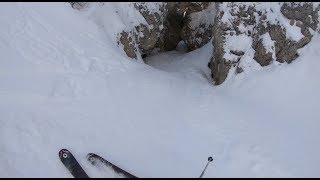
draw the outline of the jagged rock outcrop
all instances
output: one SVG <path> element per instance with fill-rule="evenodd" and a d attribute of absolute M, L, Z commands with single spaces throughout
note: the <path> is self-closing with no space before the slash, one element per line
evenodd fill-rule
<path fill-rule="evenodd" d="M 186 3 L 181 1 L 180 5 L 177 3 L 172 2 L 168 2 L 167 4 L 166 2 L 167 11 L 166 15 L 165 15 L 163 27 L 164 27 L 162 31 L 156 46 L 157 49 L 158 47 L 160 52 L 174 50 L 179 42 L 181 41 L 180 32 L 182 28 L 183 22 L 183 11 L 184 13 L 186 7 L 182 6 Z"/>
<path fill-rule="evenodd" d="M 213 10 L 215 10 L 212 2 L 168 2 L 167 6 L 168 8 L 167 14 L 165 18 L 164 26 L 164 30 L 158 44 L 160 51 L 167 51 L 174 50 L 179 42 L 182 40 L 187 46 L 190 51 L 201 47 L 205 44 L 209 42 L 212 37 L 212 31 L 214 16 Z"/>
<path fill-rule="evenodd" d="M 214 16 L 212 3 L 204 2 L 169 2 L 167 3 L 163 3 L 157 7 L 159 7 L 159 11 L 150 11 L 149 4 L 145 3 L 134 3 L 136 8 L 146 20 L 147 24 L 140 24 L 128 32 L 124 31 L 119 34 L 119 43 L 122 44 L 127 55 L 132 58 L 136 58 L 139 53 L 143 55 L 148 54 L 156 48 L 160 51 L 167 51 L 174 50 L 180 41 L 183 40 L 189 49 L 190 51 L 198 48 L 209 42 L 212 37 L 213 17 Z"/>
<path fill-rule="evenodd" d="M 212 57 L 209 64 L 211 70 L 214 83 L 218 85 L 224 82 L 228 75 L 231 68 L 235 68 L 234 73 L 241 73 L 251 66 L 247 61 L 255 61 L 261 66 L 266 66 L 275 61 L 282 63 L 286 62 L 290 63 L 298 57 L 297 50 L 307 44 L 311 39 L 319 23 L 318 16 L 319 6 L 315 7 L 315 3 L 265 3 L 261 2 L 253 3 L 242 3 L 231 2 L 216 4 L 216 13 L 214 25 L 213 40 L 214 49 Z"/>
<path fill-rule="evenodd" d="M 212 36 L 213 25 L 215 12 L 215 7 L 213 2 L 189 2 L 185 12 L 186 12 L 183 21 L 183 27 L 182 27 L 180 35 L 182 39 L 190 50 L 194 50 L 201 47 L 206 44 L 211 40 Z"/>
<path fill-rule="evenodd" d="M 123 46 L 124 50 L 129 57 L 133 58 L 137 58 L 137 55 L 140 54 L 142 55 L 150 53 L 155 47 L 163 30 L 164 18 L 167 12 L 166 3 L 157 3 L 157 9 L 149 8 L 149 6 L 154 5 L 147 2 L 140 2 L 138 3 L 134 3 L 134 6 L 138 12 L 139 11 L 145 20 L 145 23 L 141 23 L 128 32 L 124 31 L 118 34 L 119 41 Z"/>

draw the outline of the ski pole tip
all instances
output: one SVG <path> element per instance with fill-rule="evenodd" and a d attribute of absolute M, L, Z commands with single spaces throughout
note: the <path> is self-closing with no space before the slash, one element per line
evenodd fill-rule
<path fill-rule="evenodd" d="M 210 155 L 210 157 L 208 157 L 208 161 L 210 162 L 214 160 L 213 159 Z"/>

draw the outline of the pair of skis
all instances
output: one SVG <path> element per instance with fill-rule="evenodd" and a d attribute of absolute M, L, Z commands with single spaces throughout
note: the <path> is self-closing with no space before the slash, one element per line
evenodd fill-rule
<path fill-rule="evenodd" d="M 72 154 L 69 150 L 65 149 L 61 149 L 59 152 L 59 157 L 62 162 L 64 165 L 75 178 L 89 178 L 89 177 L 86 173 Z M 88 153 L 86 158 L 92 165 L 96 166 L 100 163 L 101 163 L 107 167 L 109 167 L 116 173 L 121 176 L 123 176 L 126 178 L 139 178 L 135 176 L 122 169 L 98 155 L 94 153 Z M 209 163 L 213 161 L 213 157 L 208 157 L 208 161 L 206 165 L 199 178 L 202 178 L 209 164 Z"/>
<path fill-rule="evenodd" d="M 89 178 L 89 177 L 80 165 L 76 159 L 70 151 L 66 149 L 61 149 L 59 152 L 59 157 L 61 161 L 64 165 L 75 178 Z M 88 153 L 86 158 L 92 165 L 96 166 L 100 163 L 101 163 L 106 166 L 111 168 L 114 172 L 126 178 L 137 178 L 137 177 L 129 173 L 110 162 L 106 160 L 100 156 L 94 153 Z"/>

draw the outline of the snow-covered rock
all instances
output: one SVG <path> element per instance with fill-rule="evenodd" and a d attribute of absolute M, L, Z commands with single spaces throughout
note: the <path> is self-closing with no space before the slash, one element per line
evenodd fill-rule
<path fill-rule="evenodd" d="M 161 2 L 157 3 L 143 2 L 137 3 L 132 3 L 136 10 L 141 14 L 145 21 L 140 23 L 140 24 L 135 26 L 128 32 L 124 30 L 120 33 L 119 37 L 119 41 L 124 47 L 124 49 L 128 56 L 132 58 L 137 58 L 137 56 L 148 54 L 154 49 L 158 41 L 163 28 L 165 13 L 166 15 L 166 4 Z"/>
<path fill-rule="evenodd" d="M 266 66 L 276 61 L 282 63 L 286 62 L 290 63 L 298 57 L 298 50 L 306 45 L 311 39 L 319 24 L 319 3 L 295 3 L 261 2 L 250 2 L 245 3 L 235 2 L 223 2 L 216 5 L 217 12 L 215 17 L 214 34 L 213 32 L 214 40 L 213 39 L 214 50 L 209 65 L 212 72 L 212 78 L 216 85 L 223 83 L 229 74 L 231 68 L 237 69 L 231 72 L 238 73 L 261 66 Z M 249 63 L 247 61 L 255 61 L 260 65 L 251 65 L 255 62 Z"/>
<path fill-rule="evenodd" d="M 188 5 L 185 15 L 184 20 L 183 26 L 181 30 L 181 37 L 188 47 L 189 50 L 194 50 L 199 48 L 206 44 L 211 40 L 212 36 L 213 23 L 215 14 L 215 3 L 213 2 L 189 2 Z"/>

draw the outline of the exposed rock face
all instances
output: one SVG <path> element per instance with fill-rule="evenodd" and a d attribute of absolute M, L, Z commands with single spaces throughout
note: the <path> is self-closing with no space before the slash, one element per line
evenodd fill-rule
<path fill-rule="evenodd" d="M 147 24 L 141 24 L 135 27 L 135 29 L 128 32 L 123 31 L 119 35 L 119 42 L 124 46 L 124 50 L 129 57 L 136 58 L 137 56 L 137 51 L 143 55 L 150 53 L 153 49 L 158 48 L 160 52 L 174 50 L 180 41 L 183 40 L 189 49 L 190 51 L 198 48 L 209 42 L 212 37 L 212 31 L 214 15 L 213 11 L 214 9 L 213 3 L 203 2 L 169 2 L 167 3 L 162 3 L 159 7 L 159 11 L 155 11 L 151 12 L 148 6 L 151 4 L 143 3 L 134 3 L 136 8 L 146 20 Z M 133 45 L 137 43 L 137 46 Z"/>
<path fill-rule="evenodd" d="M 167 13 L 164 22 L 164 28 L 162 32 L 158 42 L 157 47 L 161 51 L 167 51 L 174 50 L 179 42 L 181 41 L 180 32 L 182 28 L 183 24 L 183 12 L 185 11 L 188 3 L 184 2 L 178 3 L 172 2 L 168 2 L 166 8 L 167 6 Z"/>
<path fill-rule="evenodd" d="M 137 50 L 136 46 L 136 42 L 134 38 L 132 36 L 133 32 L 132 31 L 128 33 L 123 31 L 124 32 L 119 33 L 121 34 L 120 36 L 120 40 L 118 41 L 118 45 L 120 41 L 123 46 L 123 48 L 128 57 L 132 58 L 136 58 L 137 57 L 136 54 Z"/>
<path fill-rule="evenodd" d="M 284 3 L 282 7 L 281 8 L 281 12 L 286 18 L 290 19 L 293 23 L 297 23 L 297 24 L 301 29 L 301 33 L 307 36 L 311 37 L 311 35 L 308 31 L 309 26 L 314 32 L 319 24 L 318 13 L 320 6 L 316 7 L 311 3 L 295 3 L 291 2 L 293 3 Z"/>
<path fill-rule="evenodd" d="M 209 68 L 210 68 L 212 73 L 211 75 L 213 79 L 216 84 L 221 84 L 226 77 L 227 77 L 229 70 L 231 67 L 231 63 L 225 60 L 223 56 L 225 53 L 224 47 L 225 39 L 226 32 L 224 31 L 228 28 L 221 22 L 221 18 L 223 14 L 223 12 L 218 12 L 220 13 L 216 15 L 214 23 L 215 28 L 213 32 L 214 42 L 213 56 L 212 56 L 209 64 Z M 219 8 L 219 4 L 217 3 L 215 8 L 217 9 Z M 222 81 L 222 82 L 219 81 L 223 80 Z"/>
<path fill-rule="evenodd" d="M 189 2 L 187 7 L 186 8 L 186 13 L 183 20 L 183 26 L 180 34 L 182 39 L 185 43 L 188 46 L 189 50 L 194 50 L 201 47 L 209 42 L 212 37 L 214 17 L 215 13 L 215 7 L 213 2 Z"/>
<path fill-rule="evenodd" d="M 314 3 L 253 3 L 242 3 L 231 2 L 227 3 L 217 3 L 216 8 L 217 12 L 215 18 L 213 37 L 214 50 L 209 65 L 214 83 L 218 85 L 224 82 L 228 75 L 231 68 L 235 68 L 235 73 L 241 73 L 251 66 L 248 61 L 253 60 L 261 66 L 266 66 L 275 61 L 282 63 L 286 62 L 290 63 L 298 57 L 297 50 L 309 43 L 319 24 L 318 17 L 319 6 L 316 8 Z"/>
<path fill-rule="evenodd" d="M 119 42 L 122 44 L 127 55 L 132 58 L 137 58 L 137 53 L 142 55 L 150 53 L 154 49 L 162 31 L 164 18 L 167 12 L 166 3 L 161 3 L 157 4 L 159 8 L 155 11 L 151 11 L 149 7 L 152 4 L 145 2 L 140 2 L 138 3 L 134 3 L 134 7 L 141 13 L 146 22 L 145 24 L 141 23 L 133 29 L 128 32 L 124 31 L 119 34 Z"/>
<path fill-rule="evenodd" d="M 167 51 L 174 50 L 179 42 L 183 40 L 189 49 L 189 50 L 193 50 L 203 46 L 204 44 L 208 43 L 212 36 L 213 19 L 214 15 L 212 5 L 215 3 L 203 2 L 168 2 L 168 12 L 165 18 L 163 36 L 161 36 L 158 46 L 160 49 L 160 51 Z"/>

